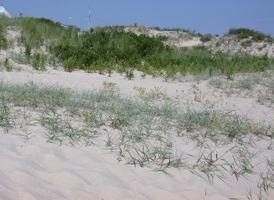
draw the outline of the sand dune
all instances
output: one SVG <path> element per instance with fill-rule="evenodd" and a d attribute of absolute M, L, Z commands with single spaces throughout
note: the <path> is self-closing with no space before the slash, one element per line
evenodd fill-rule
<path fill-rule="evenodd" d="M 134 199 L 159 199 L 219 200 L 232 198 L 237 199 L 248 199 L 260 197 L 262 199 L 273 199 L 274 193 L 272 181 L 267 188 L 262 179 L 268 172 L 273 173 L 267 164 L 267 160 L 273 160 L 273 140 L 269 137 L 261 137 L 254 134 L 246 134 L 241 143 L 234 141 L 226 145 L 221 145 L 205 137 L 202 146 L 199 142 L 202 133 L 195 130 L 186 130 L 177 134 L 171 130 L 159 132 L 172 141 L 173 155 L 183 155 L 184 162 L 193 167 L 168 168 L 166 172 L 154 171 L 156 165 L 167 165 L 168 160 L 143 166 L 131 164 L 127 164 L 127 159 L 120 159 L 117 146 L 112 148 L 106 145 L 109 135 L 115 137 L 118 131 L 106 125 L 99 128 L 98 136 L 92 139 L 93 144 L 86 145 L 82 144 L 73 146 L 67 140 L 62 143 L 56 142 L 50 143 L 47 135 L 49 131 L 39 121 L 37 109 L 26 109 L 27 121 L 21 117 L 12 117 L 12 127 L 0 127 L 0 199 L 93 199 L 97 200 Z M 129 98 L 140 97 L 135 87 L 144 88 L 149 93 L 157 88 L 162 97 L 177 106 L 192 109 L 202 109 L 206 108 L 245 118 L 249 118 L 251 123 L 259 126 L 263 124 L 273 126 L 274 116 L 274 109 L 272 103 L 264 96 L 269 92 L 266 85 L 251 83 L 254 87 L 252 91 L 245 88 L 239 88 L 240 81 L 247 79 L 251 80 L 259 77 L 261 81 L 272 81 L 273 71 L 253 74 L 236 74 L 233 81 L 222 76 L 209 78 L 185 76 L 179 80 L 165 80 L 147 75 L 143 79 L 140 72 L 134 70 L 135 80 L 127 80 L 124 76 L 114 72 L 111 77 L 82 71 L 65 72 L 62 68 L 54 69 L 48 66 L 45 71 L 33 70 L 31 66 L 17 64 L 11 58 L 10 63 L 22 71 L 0 72 L 0 80 L 5 84 L 33 84 L 62 87 L 77 91 L 97 90 L 104 89 L 104 82 L 115 83 L 123 97 Z M 171 38 L 170 43 L 179 46 L 188 46 L 199 45 L 202 41 L 185 34 L 178 41 Z M 217 170 L 214 176 L 206 176 L 201 167 L 213 157 L 217 159 L 216 166 L 220 168 L 221 172 Z M 4 59 L 12 52 L 21 52 L 18 48 L 0 52 L 0 59 Z M 239 156 L 237 162 L 241 162 L 253 170 L 252 174 L 247 173 L 245 166 L 238 167 L 234 156 Z M 269 45 L 263 52 L 271 54 L 273 46 Z M 164 34 L 152 29 L 148 34 L 153 35 Z M 246 172 L 242 174 L 233 173 L 232 166 L 236 169 Z M 217 39 L 205 45 L 213 45 L 220 40 Z M 21 112 L 22 107 L 16 107 L 15 112 Z M 183 33 L 173 32 L 174 37 Z M 10 32 L 10 36 L 14 37 L 15 32 Z M 233 154 L 229 152 L 232 149 L 236 150 Z M 247 151 L 253 157 L 248 157 Z M 158 99 L 158 104 L 163 99 Z"/>
<path fill-rule="evenodd" d="M 17 134 L 23 134 L 19 127 L 12 129 L 7 133 L 1 130 L 0 138 L 1 158 L 0 173 L 0 199 L 7 199 L 133 199 L 213 199 L 246 198 L 247 190 L 251 190 L 254 195 L 259 193 L 257 186 L 259 175 L 250 176 L 236 180 L 235 176 L 228 173 L 228 181 L 224 182 L 215 177 L 214 184 L 209 183 L 185 169 L 179 170 L 170 168 L 168 172 L 173 176 L 160 172 L 155 172 L 152 168 L 129 165 L 125 165 L 125 161 L 118 162 L 116 153 L 105 148 L 104 141 L 106 137 L 106 132 L 102 132 L 100 137 L 95 139 L 96 144 L 85 147 L 73 147 L 66 145 L 61 146 L 57 143 L 48 143 L 45 135 L 46 129 L 34 123 L 28 127 L 28 132 L 32 132 L 29 138 Z M 124 95 L 136 95 L 133 86 L 144 87 L 151 90 L 155 86 L 159 87 L 169 96 L 174 99 L 179 91 L 183 90 L 192 98 L 190 89 L 194 83 L 198 86 L 208 100 L 215 101 L 209 91 L 214 92 L 208 85 L 208 81 L 194 82 L 168 82 L 150 77 L 143 79 L 135 71 L 136 77 L 134 81 L 125 80 L 123 76 L 115 73 L 111 78 L 105 75 L 89 74 L 79 71 L 71 73 L 50 69 L 45 72 L 22 71 L 18 72 L 0 72 L 1 81 L 12 83 L 26 83 L 31 81 L 50 85 L 57 84 L 77 90 L 99 89 L 104 81 L 117 83 Z M 247 114 L 255 120 L 273 122 L 274 116 L 273 109 L 256 103 L 253 99 L 244 98 L 226 97 L 224 102 L 216 103 L 221 107 L 223 103 L 229 109 L 236 103 L 237 113 Z M 253 161 L 256 173 L 265 170 L 265 156 L 269 158 L 273 155 L 273 150 L 268 150 L 264 147 L 270 144 L 267 140 L 258 141 L 254 151 L 263 150 L 262 154 Z M 179 149 L 185 152 L 198 153 L 194 143 L 185 144 L 180 137 L 174 137 L 174 144 Z M 229 149 L 232 145 L 225 147 L 215 147 L 211 147 L 221 153 Z M 273 195 L 273 190 L 269 190 L 268 198 Z M 185 97 L 181 97 L 181 103 L 185 101 Z M 268 112 L 268 116 L 264 117 L 264 112 Z"/>

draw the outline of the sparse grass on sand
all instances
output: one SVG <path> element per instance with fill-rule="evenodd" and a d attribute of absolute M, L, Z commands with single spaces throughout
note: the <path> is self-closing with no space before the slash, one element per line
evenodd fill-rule
<path fill-rule="evenodd" d="M 45 134 L 49 142 L 64 144 L 74 146 L 102 145 L 116 153 L 118 161 L 124 161 L 128 164 L 142 167 L 146 166 L 165 173 L 169 174 L 168 168 L 175 168 L 188 170 L 212 184 L 216 177 L 229 184 L 229 177 L 234 175 L 237 180 L 256 173 L 253 161 L 256 157 L 261 156 L 262 150 L 256 148 L 256 140 L 273 140 L 273 125 L 254 124 L 249 119 L 220 111 L 207 108 L 193 108 L 176 105 L 173 101 L 160 95 L 155 95 L 157 88 L 150 93 L 145 93 L 139 88 L 135 89 L 141 91 L 142 96 L 129 98 L 121 95 L 117 86 L 112 83 L 104 82 L 103 89 L 96 91 L 84 91 L 78 92 L 57 86 L 38 85 L 31 82 L 24 84 L 11 84 L 0 82 L 0 125 L 7 132 L 13 128 L 27 126 L 31 124 L 39 124 L 48 130 Z M 265 191 L 273 187 L 273 159 L 266 158 L 268 170 L 262 173 L 260 188 Z M 184 153 L 184 148 L 176 143 L 174 137 L 180 137 L 188 145 L 194 145 L 194 151 L 190 153 Z M 21 135 L 27 139 L 32 136 L 29 132 Z M 107 130 L 107 138 L 101 132 Z M 272 141 L 267 148 L 272 149 Z"/>

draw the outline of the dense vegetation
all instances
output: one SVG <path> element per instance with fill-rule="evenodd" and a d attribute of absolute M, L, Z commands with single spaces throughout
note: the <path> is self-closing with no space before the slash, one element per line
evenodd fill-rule
<path fill-rule="evenodd" d="M 73 71 L 73 69 L 82 69 L 88 72 L 97 72 L 102 73 L 106 72 L 110 74 L 115 71 L 133 76 L 132 70 L 137 69 L 144 72 L 144 74 L 150 74 L 154 76 L 161 76 L 167 79 L 179 75 L 194 74 L 192 75 L 205 74 L 210 75 L 225 74 L 229 77 L 237 72 L 246 72 L 263 71 L 273 66 L 273 60 L 266 55 L 262 57 L 251 55 L 230 55 L 225 53 L 219 52 L 213 54 L 209 49 L 204 46 L 198 46 L 191 48 L 180 48 L 163 45 L 162 40 L 167 38 L 157 37 L 150 37 L 144 34 L 138 35 L 132 32 L 127 32 L 123 31 L 123 26 L 119 26 L 99 28 L 95 28 L 80 35 L 72 26 L 66 29 L 62 27 L 60 23 L 55 23 L 49 19 L 27 17 L 25 18 L 18 18 L 1 20 L 1 24 L 4 28 L 8 26 L 19 26 L 21 33 L 17 40 L 21 45 L 25 47 L 25 55 L 30 64 L 34 64 L 35 69 L 44 69 L 44 66 L 40 67 L 41 58 L 45 64 L 46 58 L 32 52 L 33 49 L 45 44 L 49 53 L 62 62 L 66 71 Z M 266 38 L 274 40 L 271 37 L 256 31 L 240 28 L 242 29 L 230 29 L 229 34 L 236 34 L 241 38 L 245 38 L 251 35 L 255 41 Z M 207 34 L 201 37 L 202 40 L 207 41 L 213 36 Z"/>
<path fill-rule="evenodd" d="M 267 35 L 263 33 L 258 31 L 252 30 L 245 28 L 240 28 L 236 29 L 234 28 L 229 30 L 228 35 L 237 35 L 239 39 L 243 39 L 245 38 L 252 37 L 252 40 L 257 42 L 267 40 L 269 42 L 274 42 L 273 38 L 269 35 Z"/>
<path fill-rule="evenodd" d="M 1 48 L 6 49 L 7 47 L 7 41 L 5 35 L 3 26 L 0 24 L 0 49 L 3 49 Z"/>

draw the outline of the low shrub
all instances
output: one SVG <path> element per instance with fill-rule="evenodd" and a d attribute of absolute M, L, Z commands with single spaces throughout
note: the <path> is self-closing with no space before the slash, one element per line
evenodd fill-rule
<path fill-rule="evenodd" d="M 69 59 L 64 61 L 63 64 L 63 69 L 64 67 L 65 71 L 70 72 L 72 72 L 75 67 L 75 62 L 76 64 L 75 59 L 74 57 L 70 57 Z"/>
<path fill-rule="evenodd" d="M 45 68 L 47 58 L 45 54 L 43 53 L 39 54 L 41 53 L 35 53 L 33 56 L 33 58 L 32 65 L 35 70 L 45 70 L 46 66 Z"/>
<path fill-rule="evenodd" d="M 200 40 L 203 42 L 207 42 L 212 40 L 213 36 L 211 34 L 207 34 L 200 37 L 202 38 Z"/>
<path fill-rule="evenodd" d="M 273 42 L 274 40 L 270 35 L 267 35 L 261 32 L 245 28 L 241 28 L 235 29 L 237 28 L 233 28 L 229 30 L 228 35 L 237 35 L 239 39 L 243 39 L 245 38 L 252 37 L 252 40 L 257 42 L 266 40 L 270 42 Z"/>

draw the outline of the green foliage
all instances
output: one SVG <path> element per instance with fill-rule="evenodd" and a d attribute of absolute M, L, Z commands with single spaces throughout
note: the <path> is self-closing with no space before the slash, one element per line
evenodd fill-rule
<path fill-rule="evenodd" d="M 106 61 L 107 63 L 115 58 L 115 62 L 118 63 L 126 61 L 130 65 L 134 65 L 139 62 L 139 60 L 145 57 L 150 55 L 157 50 L 160 51 L 165 48 L 159 38 L 152 38 L 146 35 L 142 35 L 138 36 L 131 32 L 118 31 L 114 30 L 112 32 L 100 31 L 89 33 L 88 32 L 78 37 L 78 44 L 76 41 L 73 45 L 69 39 L 70 37 L 65 32 L 55 44 L 51 43 L 50 51 L 62 60 L 66 60 L 70 57 L 74 56 L 79 66 L 90 66 L 95 64 L 100 65 L 99 68 L 103 66 L 100 59 Z M 101 72 L 103 70 L 97 69 Z"/>
<path fill-rule="evenodd" d="M 11 72 L 13 68 L 12 66 L 9 62 L 9 59 L 7 58 L 5 58 L 4 63 L 4 65 L 6 69 L 9 73 L 10 70 Z"/>
<path fill-rule="evenodd" d="M 257 42 L 266 40 L 270 42 L 273 42 L 273 38 L 269 35 L 267 35 L 261 32 L 245 28 L 240 28 L 236 29 L 234 28 L 229 30 L 228 35 L 237 35 L 239 39 L 247 38 L 251 36 L 253 41 L 255 41 Z"/>
<path fill-rule="evenodd" d="M 155 85 L 153 90 L 152 88 L 150 92 L 146 92 L 146 88 L 144 87 L 140 87 L 134 86 L 134 88 L 133 88 L 137 93 L 140 98 L 143 98 L 154 99 L 158 97 L 158 98 L 164 96 L 164 95 L 161 91 L 161 87 L 156 87 Z"/>
<path fill-rule="evenodd" d="M 4 34 L 4 28 L 0 23 L 0 50 L 3 49 L 7 49 L 8 43 L 6 38 Z"/>
<path fill-rule="evenodd" d="M 203 42 L 207 42 L 212 40 L 211 39 L 214 37 L 210 34 L 205 34 L 207 35 L 203 35 L 200 40 Z"/>
<path fill-rule="evenodd" d="M 88 72 L 98 71 L 101 75 L 106 71 L 110 77 L 114 70 L 120 73 L 126 73 L 126 77 L 132 78 L 132 69 L 137 68 L 137 69 L 153 76 L 164 76 L 165 79 L 173 78 L 179 73 L 183 75 L 188 74 L 200 74 L 209 73 L 211 76 L 215 74 L 225 74 L 229 77 L 235 73 L 246 71 L 263 71 L 273 65 L 273 59 L 267 57 L 263 58 L 256 56 L 242 55 L 244 56 L 233 56 L 219 52 L 213 55 L 211 51 L 206 46 L 201 46 L 190 48 L 176 48 L 168 46 L 164 46 L 161 41 L 167 38 L 156 37 L 152 37 L 142 34 L 138 36 L 135 33 L 123 31 L 124 26 L 107 26 L 103 27 L 97 27 L 80 35 L 71 27 L 66 30 L 62 30 L 56 40 L 52 40 L 48 48 L 49 52 L 54 56 L 63 62 L 66 61 L 64 64 L 66 71 L 72 71 L 76 66 Z M 209 34 L 200 37 L 205 41 L 209 41 L 213 36 Z M 24 41 L 27 35 L 23 32 L 23 43 L 28 44 L 27 40 Z M 184 30 L 194 34 L 196 31 Z M 143 65 L 139 64 L 142 62 L 146 63 Z"/>
<path fill-rule="evenodd" d="M 25 52 L 24 53 L 27 60 L 28 62 L 30 60 L 31 56 L 31 48 L 26 42 L 25 45 Z"/>
<path fill-rule="evenodd" d="M 163 31 L 182 31 L 187 33 L 193 36 L 201 35 L 199 34 L 200 33 L 196 34 L 196 30 L 191 30 L 190 28 L 186 29 L 182 28 L 164 28 L 160 29 L 159 27 L 151 27 L 151 29 L 159 30 L 160 32 L 160 30 Z"/>
<path fill-rule="evenodd" d="M 109 75 L 109 77 L 111 77 L 111 73 L 112 74 L 114 70 L 114 66 L 113 66 L 112 62 L 109 62 L 107 65 L 107 66 L 106 70 Z"/>
<path fill-rule="evenodd" d="M 134 73 L 132 69 L 130 69 L 126 71 L 126 75 L 125 75 L 128 80 L 130 80 L 134 79 L 135 75 L 134 77 Z"/>
<path fill-rule="evenodd" d="M 7 49 L 8 44 L 6 39 L 1 33 L 0 36 L 0 50 L 3 49 Z"/>
<path fill-rule="evenodd" d="M 150 29 L 152 29 L 160 31 L 162 29 L 159 27 L 150 27 Z"/>
<path fill-rule="evenodd" d="M 10 117 L 11 119 L 10 114 L 11 116 L 10 111 L 8 104 L 7 104 L 5 96 L 4 97 L 3 92 L 0 97 L 0 126 L 2 127 L 11 125 L 10 124 Z"/>
<path fill-rule="evenodd" d="M 43 18 L 23 17 L 13 18 L 13 25 L 21 26 L 22 30 L 21 31 L 20 41 L 21 43 L 25 43 L 26 42 L 31 48 L 38 47 L 39 47 L 44 44 L 44 41 L 48 39 L 54 39 L 59 37 L 63 31 L 65 31 L 61 24 L 59 22 L 55 23 L 52 20 Z"/>
<path fill-rule="evenodd" d="M 45 70 L 46 59 L 46 55 L 42 53 L 43 54 L 37 53 L 36 52 L 33 56 L 32 65 L 35 70 Z"/>
<path fill-rule="evenodd" d="M 120 89 L 119 85 L 118 87 L 116 83 L 108 82 L 104 81 L 103 84 L 103 86 L 104 90 L 111 91 L 119 91 Z"/>
<path fill-rule="evenodd" d="M 69 59 L 64 61 L 63 64 L 63 68 L 66 70 L 64 71 L 72 72 L 75 67 L 75 58 L 74 57 L 70 57 Z"/>
<path fill-rule="evenodd" d="M 55 60 L 54 56 L 50 56 L 49 61 L 49 65 L 52 65 L 55 69 L 56 67 L 56 58 Z"/>
<path fill-rule="evenodd" d="M 178 48 L 163 45 L 162 40 L 166 40 L 166 37 L 150 37 L 144 34 L 138 35 L 132 32 L 123 32 L 124 26 L 114 26 L 96 27 L 80 35 L 71 26 L 65 29 L 58 23 L 42 18 L 23 17 L 19 18 L 1 20 L 2 30 L 8 25 L 21 27 L 21 35 L 16 40 L 25 47 L 24 55 L 28 63 L 32 62 L 35 69 L 43 69 L 47 58 L 41 55 L 32 55 L 32 50 L 48 41 L 46 48 L 52 55 L 49 61 L 51 65 L 56 66 L 56 59 L 60 60 L 63 64 L 65 70 L 70 72 L 76 67 L 84 70 L 88 72 L 93 72 L 98 71 L 100 74 L 107 73 L 110 77 L 114 70 L 120 73 L 126 73 L 126 77 L 130 79 L 134 78 L 133 70 L 136 69 L 143 72 L 154 77 L 162 77 L 166 79 L 175 78 L 179 75 L 194 74 L 192 75 L 205 74 L 214 75 L 225 74 L 230 78 L 234 73 L 241 72 L 246 72 L 263 71 L 272 67 L 274 63 L 273 59 L 266 56 L 261 57 L 248 55 L 231 55 L 220 52 L 214 53 L 205 46 L 200 46 L 189 48 Z M 251 35 L 253 40 L 258 40 L 264 38 L 268 39 L 272 37 L 247 29 L 231 29 L 228 34 L 237 34 L 241 39 Z M 194 35 L 199 35 L 203 41 L 209 41 L 213 36 L 209 34 L 205 35 L 198 34 L 188 29 L 183 29 L 176 28 L 172 29 L 160 29 L 163 30 L 184 31 Z M 250 41 L 242 44 L 249 45 Z"/>

